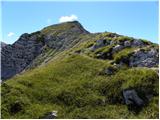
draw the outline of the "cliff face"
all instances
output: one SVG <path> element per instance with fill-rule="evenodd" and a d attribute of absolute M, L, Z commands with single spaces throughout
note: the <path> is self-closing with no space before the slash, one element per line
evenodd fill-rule
<path fill-rule="evenodd" d="M 43 53 L 44 53 L 46 48 L 54 50 L 57 52 L 60 51 L 62 51 L 71 47 L 80 41 L 77 41 L 75 40 L 78 36 L 83 34 L 87 34 L 90 32 L 88 32 L 76 21 L 68 23 L 64 23 L 57 25 L 53 25 L 45 28 L 40 31 L 34 32 L 36 33 L 30 33 L 32 34 L 25 33 L 22 35 L 20 37 L 13 45 L 2 45 L 2 71 L 1 77 L 3 81 L 3 79 L 7 79 L 13 76 L 18 73 L 22 72 L 27 66 L 33 66 L 31 65 L 30 65 L 36 57 Z"/>

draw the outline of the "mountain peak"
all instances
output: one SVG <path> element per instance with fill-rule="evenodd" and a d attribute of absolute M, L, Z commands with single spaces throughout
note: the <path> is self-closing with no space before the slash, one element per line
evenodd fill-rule
<path fill-rule="evenodd" d="M 79 23 L 81 22 L 75 21 L 69 21 L 71 22 L 66 22 L 52 25 L 44 28 L 44 29 L 41 30 L 43 34 L 44 32 L 45 34 L 48 33 L 53 32 L 51 33 L 56 32 L 56 33 L 59 32 L 66 32 L 64 33 L 68 32 L 70 33 L 70 32 L 74 33 L 78 33 L 83 34 L 84 33 L 85 34 L 90 33 L 88 31 L 84 29 L 84 27 Z"/>
<path fill-rule="evenodd" d="M 18 73 L 22 72 L 27 66 L 35 66 L 37 66 L 32 64 L 33 60 L 37 59 L 35 58 L 40 55 L 41 55 L 41 53 L 47 54 L 45 49 L 50 49 L 53 53 L 56 52 L 60 52 L 68 49 L 72 47 L 77 43 L 81 41 L 79 38 L 80 35 L 84 35 L 89 33 L 89 32 L 85 30 L 81 24 L 77 21 L 73 21 L 71 22 L 67 22 L 49 26 L 39 31 L 34 32 L 29 34 L 30 33 L 25 33 L 21 35 L 17 41 L 13 44 L 5 49 L 2 49 L 3 54 L 2 59 L 3 57 L 2 64 L 2 74 L 1 78 L 3 79 L 7 79 L 13 76 Z M 36 64 L 39 59 L 37 57 L 38 60 L 35 62 Z M 13 64 L 16 62 L 18 64 Z M 12 58 L 10 57 L 8 56 L 12 56 Z M 12 59 L 7 59 L 10 58 Z"/>

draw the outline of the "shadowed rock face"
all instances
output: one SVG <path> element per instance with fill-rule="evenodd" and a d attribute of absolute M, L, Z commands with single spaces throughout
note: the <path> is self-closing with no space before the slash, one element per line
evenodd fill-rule
<path fill-rule="evenodd" d="M 71 47 L 74 45 L 78 42 L 79 42 L 78 39 L 76 39 L 77 36 L 81 34 L 86 34 L 90 33 L 88 32 L 81 26 L 79 22 L 75 21 L 74 22 L 62 23 L 63 24 L 53 25 L 45 28 L 40 31 L 33 33 L 30 34 L 26 33 L 22 34 L 20 37 L 14 44 L 10 45 L 4 45 L 0 48 L 2 49 L 1 52 L 2 56 L 1 61 L 2 59 L 2 63 L 1 70 L 2 68 L 1 77 L 2 80 L 7 79 L 22 71 L 29 65 L 30 65 L 35 58 L 42 53 L 44 46 L 48 46 L 49 48 L 54 49 L 58 51 L 62 51 Z M 68 27 L 70 29 L 65 30 L 64 27 Z"/>
<path fill-rule="evenodd" d="M 3 42 L 1 42 L 1 48 L 5 47 L 7 44 Z"/>
<path fill-rule="evenodd" d="M 27 34 L 23 34 L 19 39 L 19 40 L 12 45 L 8 45 L 2 48 L 2 74 L 1 72 L 2 79 L 6 79 L 9 78 L 17 73 L 21 72 L 36 56 L 40 54 L 43 46 L 43 44 L 42 42 L 38 42 L 33 40 L 30 40 L 27 36 L 29 35 Z"/>
<path fill-rule="evenodd" d="M 125 90 L 124 92 L 123 90 L 123 94 L 125 101 L 125 102 L 127 105 L 134 104 L 138 106 L 142 106 L 144 103 L 142 99 L 138 96 L 135 90 Z"/>

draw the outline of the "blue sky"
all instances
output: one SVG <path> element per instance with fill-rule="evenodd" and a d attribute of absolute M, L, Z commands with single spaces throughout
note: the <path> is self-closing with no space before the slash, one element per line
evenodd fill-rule
<path fill-rule="evenodd" d="M 40 30 L 48 25 L 55 24 L 59 23 L 59 19 L 63 16 L 69 16 L 73 15 L 77 17 L 77 19 L 88 31 L 93 32 L 102 32 L 106 31 L 111 32 L 115 32 L 124 35 L 131 36 L 137 38 L 141 38 L 150 40 L 150 41 L 158 43 L 158 1 L 140 1 L 142 2 L 135 1 L 129 2 L 125 1 L 117 2 L 110 2 L 104 1 L 98 2 L 63 2 L 23 2 L 10 2 L 4 1 L 1 3 L 2 7 L 2 36 L 1 41 L 3 41 L 10 44 L 16 41 L 21 34 L 25 33 L 29 33 Z"/>

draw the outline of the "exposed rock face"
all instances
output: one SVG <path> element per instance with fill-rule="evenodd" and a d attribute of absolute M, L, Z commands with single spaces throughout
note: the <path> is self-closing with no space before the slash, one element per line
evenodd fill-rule
<path fill-rule="evenodd" d="M 134 47 L 139 46 L 143 46 L 145 44 L 140 40 L 135 39 L 132 43 L 132 46 L 136 46 Z"/>
<path fill-rule="evenodd" d="M 119 55 L 119 58 L 118 63 L 116 60 L 115 62 L 122 66 L 125 64 L 129 66 L 130 67 L 150 67 L 148 68 L 154 67 L 158 67 L 159 63 L 159 57 L 158 48 L 151 46 L 154 44 L 143 42 L 142 40 L 125 38 L 126 39 L 120 40 L 122 41 L 116 40 L 114 40 L 100 39 L 96 41 L 96 44 L 92 45 L 89 49 L 93 52 L 98 49 L 104 47 L 104 52 L 103 50 L 99 52 L 95 52 L 96 56 L 96 58 L 105 60 L 114 60 L 114 55 L 118 53 L 124 49 L 126 49 L 125 54 L 124 52 L 121 58 Z M 130 51 L 127 53 L 128 48 Z M 105 50 L 105 46 L 106 48 L 108 50 Z M 107 46 L 110 45 L 110 48 Z M 130 49 L 134 48 L 133 50 Z M 134 50 L 135 49 L 135 52 Z"/>
<path fill-rule="evenodd" d="M 23 34 L 19 39 L 19 40 L 12 45 L 8 45 L 2 48 L 2 71 L 1 75 L 2 79 L 6 79 L 9 78 L 17 73 L 21 72 L 34 58 L 40 54 L 43 46 L 43 43 L 32 40 L 29 39 L 28 34 Z"/>
<path fill-rule="evenodd" d="M 144 101 L 138 96 L 136 91 L 133 89 L 131 90 L 125 90 L 123 91 L 123 95 L 125 102 L 126 105 L 130 105 L 143 106 L 144 105 Z"/>
<path fill-rule="evenodd" d="M 124 43 L 124 47 L 130 47 L 131 46 L 131 42 L 129 41 L 125 41 Z"/>
<path fill-rule="evenodd" d="M 5 47 L 7 44 L 3 42 L 1 42 L 1 48 Z"/>
<path fill-rule="evenodd" d="M 90 48 L 93 52 L 94 51 L 99 48 L 103 47 L 107 45 L 107 42 L 105 40 L 99 39 L 101 40 L 97 40 L 95 45 L 94 45 Z"/>
<path fill-rule="evenodd" d="M 117 52 L 123 49 L 124 47 L 121 45 L 115 45 L 117 46 L 113 47 L 112 52 L 113 53 Z"/>
<path fill-rule="evenodd" d="M 64 23 L 57 25 L 50 26 L 40 31 L 33 33 L 30 34 L 26 33 L 22 34 L 18 40 L 12 45 L 6 45 L 2 47 L 2 53 L 1 51 L 2 57 L 2 68 L 1 79 L 7 79 L 24 70 L 26 67 L 30 65 L 35 58 L 41 54 L 44 47 L 44 46 L 48 46 L 48 47 L 57 51 L 62 51 L 66 49 L 68 49 L 76 44 L 80 40 L 76 38 L 81 34 L 88 34 L 89 32 L 84 29 L 77 21 L 73 21 L 75 22 Z M 69 30 L 64 29 L 64 25 L 65 26 L 69 27 Z M 47 33 L 42 33 L 45 31 Z M 53 27 L 53 32 L 52 30 Z"/>
<path fill-rule="evenodd" d="M 159 62 L 159 58 L 158 54 L 159 55 L 157 50 L 156 49 L 152 49 L 148 51 L 144 51 L 140 50 L 135 51 L 135 53 L 131 56 L 129 61 L 130 61 L 129 65 L 132 67 L 154 67 L 158 66 Z"/>
<path fill-rule="evenodd" d="M 76 44 L 78 41 L 79 43 L 78 39 L 77 39 L 80 34 L 88 34 L 89 32 L 84 29 L 79 22 L 75 21 L 73 22 L 69 22 L 71 27 L 67 30 L 63 28 L 64 27 L 66 26 L 62 26 L 62 29 L 63 30 L 57 30 L 57 32 L 52 31 L 47 33 L 47 34 L 44 35 L 44 40 L 45 44 L 51 48 L 55 49 L 64 50 L 69 48 Z M 56 29 L 55 27 L 56 27 L 60 26 L 58 25 L 53 25 L 53 29 L 54 27 L 56 31 Z M 62 25 L 65 24 L 67 23 L 62 23 Z M 44 30 L 45 32 L 46 27 Z M 50 27 L 52 27 L 51 25 Z"/>

